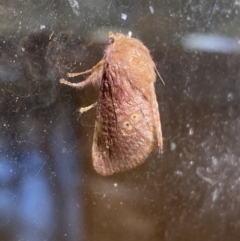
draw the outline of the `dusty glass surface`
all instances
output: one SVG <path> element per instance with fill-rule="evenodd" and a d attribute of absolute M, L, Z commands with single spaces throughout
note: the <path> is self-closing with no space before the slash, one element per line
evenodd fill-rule
<path fill-rule="evenodd" d="M 239 103 L 240 99 L 239 44 L 240 0 L 181 1 L 107 0 L 92 1 L 72 0 L 25 0 L 0 0 L 0 124 L 1 128 L 0 143 L 0 240 L 9 241 L 32 241 L 55 240 L 75 241 L 79 240 L 130 241 L 157 241 L 161 240 L 172 241 L 188 240 L 235 241 L 240 240 L 240 160 L 239 135 L 240 130 Z M 156 91 L 161 117 L 164 142 L 164 149 L 162 154 L 151 153 L 145 163 L 133 170 L 108 177 L 102 177 L 93 170 L 91 159 L 91 149 L 95 114 L 93 109 L 83 115 L 79 114 L 78 107 L 90 105 L 97 100 L 97 89 L 90 86 L 80 91 L 59 84 L 59 79 L 69 72 L 83 71 L 92 67 L 101 59 L 107 40 L 109 30 L 126 33 L 131 30 L 133 37 L 140 38 L 149 49 L 158 69 L 166 83 L 165 87 L 158 79 L 156 86 Z"/>

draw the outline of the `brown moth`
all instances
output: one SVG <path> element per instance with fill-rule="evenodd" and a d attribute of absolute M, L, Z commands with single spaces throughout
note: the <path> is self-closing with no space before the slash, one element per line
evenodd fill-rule
<path fill-rule="evenodd" d="M 144 162 L 150 152 L 154 149 L 161 151 L 163 146 L 160 117 L 159 113 L 154 84 L 156 80 L 156 67 L 151 57 L 148 49 L 137 39 L 118 33 L 114 34 L 110 31 L 109 36 L 109 44 L 105 50 L 103 59 L 90 70 L 76 74 L 68 74 L 71 77 L 91 72 L 91 75 L 84 81 L 77 83 L 71 83 L 61 78 L 60 82 L 67 85 L 78 88 L 82 88 L 91 83 L 99 87 L 99 95 L 97 105 L 95 127 L 92 150 L 92 156 L 94 169 L 100 174 L 106 176 L 115 173 L 128 170 L 135 167 Z"/>

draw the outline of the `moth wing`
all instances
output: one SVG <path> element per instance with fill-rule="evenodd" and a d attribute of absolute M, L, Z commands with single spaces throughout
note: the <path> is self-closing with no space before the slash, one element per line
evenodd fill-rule
<path fill-rule="evenodd" d="M 158 108 L 155 92 L 154 84 L 149 84 L 149 96 L 145 96 L 140 90 L 136 89 L 129 83 L 125 81 L 117 88 L 106 80 L 101 87 L 97 108 L 93 145 L 92 150 L 93 164 L 96 171 L 102 175 L 110 175 L 114 173 L 127 170 L 135 167 L 143 162 L 157 143 L 158 148 L 162 149 L 162 138 L 161 127 Z"/>
<path fill-rule="evenodd" d="M 162 130 L 161 125 L 160 113 L 159 111 L 158 104 L 155 92 L 155 89 L 153 85 L 152 89 L 153 88 L 152 100 L 151 100 L 153 108 L 152 107 L 153 117 L 153 121 L 154 131 L 156 143 L 155 147 L 158 151 L 160 153 L 163 148 Z"/>

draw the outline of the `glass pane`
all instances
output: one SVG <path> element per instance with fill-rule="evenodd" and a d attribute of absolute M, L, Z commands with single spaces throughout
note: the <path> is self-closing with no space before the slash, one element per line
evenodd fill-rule
<path fill-rule="evenodd" d="M 9 241 L 15 240 L 34 241 L 53 240 L 78 241 L 100 240 L 109 241 L 136 241 L 221 240 L 238 241 L 240 237 L 239 206 L 240 199 L 239 138 L 240 123 L 239 110 L 240 93 L 239 76 L 239 45 L 240 1 L 213 0 L 207 1 L 179 1 L 87 0 L 32 0 L 1 0 L 0 9 L 0 104 L 1 129 L 0 142 L 0 240 Z M 163 153 L 151 152 L 144 163 L 133 169 L 108 176 L 101 176 L 94 170 L 92 162 L 92 150 L 96 111 L 97 106 L 81 114 L 79 107 L 88 107 L 97 101 L 102 90 L 96 83 L 79 90 L 59 83 L 62 78 L 75 83 L 86 79 L 89 74 L 72 78 L 67 74 L 89 70 L 104 58 L 106 46 L 110 44 L 108 38 L 109 31 L 127 34 L 131 31 L 132 37 L 140 40 L 147 46 L 165 85 L 157 78 L 155 87 L 161 119 L 163 138 Z M 124 144 L 141 141 L 130 135 Z M 144 83 L 147 73 L 138 82 Z M 150 85 L 146 82 L 141 88 L 146 89 Z M 109 81 L 103 74 L 100 80 Z M 149 98 L 141 97 L 146 103 Z M 130 61 L 126 56 L 122 61 Z"/>

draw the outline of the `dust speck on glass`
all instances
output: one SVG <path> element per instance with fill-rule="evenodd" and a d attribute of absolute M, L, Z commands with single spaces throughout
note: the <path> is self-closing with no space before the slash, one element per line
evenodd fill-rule
<path fill-rule="evenodd" d="M 8 241 L 17 240 L 41 241 L 45 240 L 72 241 L 98 240 L 111 241 L 160 240 L 173 241 L 212 240 L 240 241 L 239 203 L 240 189 L 240 132 L 240 89 L 239 78 L 240 28 L 240 1 L 211 0 L 207 1 L 186 0 L 180 1 L 87 0 L 56 0 L 22 1 L 10 0 L 0 3 L 1 22 L 0 27 L 0 120 L 1 124 L 0 147 L 0 240 Z M 148 49 L 166 86 L 158 79 L 155 86 L 161 119 L 163 140 L 163 153 L 151 153 L 143 164 L 131 170 L 108 177 L 99 176 L 93 169 L 91 152 L 96 108 L 88 110 L 84 108 L 98 101 L 98 88 L 92 86 L 79 90 L 60 85 L 59 80 L 66 77 L 68 73 L 80 72 L 88 70 L 102 59 L 108 40 L 108 32 L 121 33 L 140 39 Z M 71 78 L 72 83 L 87 79 L 87 75 Z"/>

